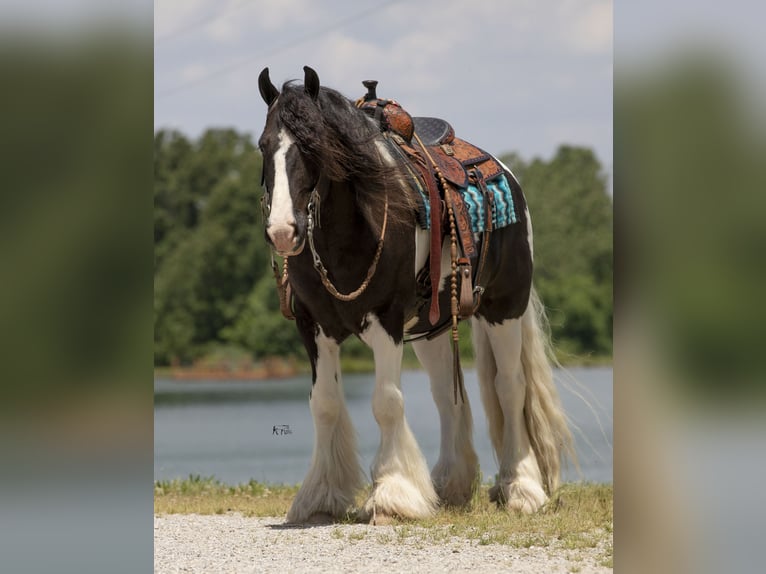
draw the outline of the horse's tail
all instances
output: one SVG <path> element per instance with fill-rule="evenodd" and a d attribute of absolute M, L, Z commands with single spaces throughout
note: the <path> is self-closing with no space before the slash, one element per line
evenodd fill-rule
<path fill-rule="evenodd" d="M 576 462 L 573 441 L 553 378 L 552 364 L 558 364 L 552 351 L 544 307 L 533 287 L 528 306 L 522 318 L 522 367 L 526 382 L 524 414 L 527 430 L 542 476 L 543 484 L 549 495 L 558 488 L 562 461 L 567 457 Z"/>

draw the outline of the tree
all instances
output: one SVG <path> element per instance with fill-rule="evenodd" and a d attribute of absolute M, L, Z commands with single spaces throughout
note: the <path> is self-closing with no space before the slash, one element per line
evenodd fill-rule
<path fill-rule="evenodd" d="M 240 135 L 232 130 L 208 130 L 193 146 L 178 133 L 159 132 L 155 138 L 155 361 L 160 365 L 172 360 L 189 361 L 201 356 L 211 344 L 228 341 L 226 333 L 238 320 L 258 279 L 267 270 L 268 254 L 259 223 L 261 158 L 247 135 Z"/>
<path fill-rule="evenodd" d="M 154 166 L 155 280 L 155 365 L 191 362 L 222 346 L 243 349 L 253 357 L 304 355 L 296 328 L 282 317 L 269 262 L 269 253 L 260 216 L 260 176 L 262 161 L 249 135 L 229 130 L 208 130 L 194 141 L 177 132 L 162 130 L 155 134 Z M 606 354 L 611 353 L 612 287 L 612 208 L 599 162 L 589 149 L 562 146 L 551 161 L 536 159 L 527 163 L 515 154 L 503 158 L 519 178 L 527 196 L 534 225 L 535 283 L 549 311 L 555 343 L 566 352 Z M 362 352 L 359 343 L 352 343 L 347 351 L 353 356 Z"/>

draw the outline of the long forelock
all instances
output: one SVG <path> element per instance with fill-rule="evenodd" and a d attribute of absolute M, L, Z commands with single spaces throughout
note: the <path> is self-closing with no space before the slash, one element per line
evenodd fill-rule
<path fill-rule="evenodd" d="M 321 87 L 316 103 L 304 90 L 302 86 L 289 81 L 284 86 L 278 102 L 279 108 L 279 118 L 283 126 L 291 133 L 302 152 L 322 169 L 332 180 L 341 181 L 363 175 L 380 167 L 381 161 L 377 153 L 375 142 L 379 135 L 376 126 L 363 114 L 357 111 L 346 97 L 334 90 Z"/>

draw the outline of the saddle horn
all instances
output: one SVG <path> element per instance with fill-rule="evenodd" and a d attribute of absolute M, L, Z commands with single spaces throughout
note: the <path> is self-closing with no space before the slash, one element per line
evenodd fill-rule
<path fill-rule="evenodd" d="M 317 73 L 313 69 L 308 66 L 303 67 L 305 75 L 304 80 L 304 88 L 307 94 L 316 102 L 318 96 L 320 85 L 319 79 Z"/>
<path fill-rule="evenodd" d="M 272 83 L 269 76 L 269 68 L 265 67 L 261 72 L 258 79 L 259 90 L 262 97 L 265 102 L 270 107 L 279 95 L 279 91 Z"/>

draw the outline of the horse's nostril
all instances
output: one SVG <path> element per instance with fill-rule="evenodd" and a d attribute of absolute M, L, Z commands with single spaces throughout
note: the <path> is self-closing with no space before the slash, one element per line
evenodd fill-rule
<path fill-rule="evenodd" d="M 296 236 L 294 225 L 283 225 L 281 226 L 273 226 L 267 229 L 267 231 L 277 251 L 286 253 L 293 250 Z"/>

